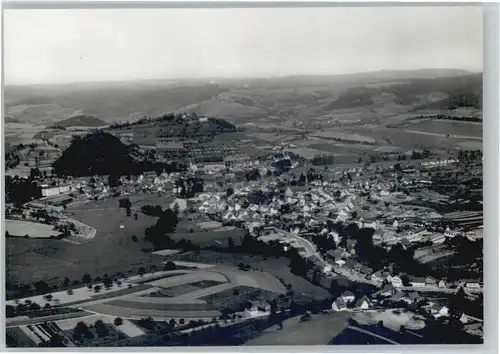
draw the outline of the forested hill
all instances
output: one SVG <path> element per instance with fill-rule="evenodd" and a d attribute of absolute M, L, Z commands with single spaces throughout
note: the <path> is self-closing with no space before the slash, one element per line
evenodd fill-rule
<path fill-rule="evenodd" d="M 100 119 L 93 116 L 81 115 L 77 115 L 79 116 L 74 116 L 64 120 L 56 122 L 53 127 L 65 128 L 72 127 L 100 127 L 108 125 L 106 122 Z"/>
<path fill-rule="evenodd" d="M 144 118 L 132 123 L 114 124 L 109 127 L 108 131 L 113 134 L 129 131 L 136 132 L 143 135 L 145 134 L 156 137 L 189 137 L 212 136 L 224 133 L 236 132 L 236 126 L 223 119 L 198 117 L 195 115 L 187 116 L 180 114 L 176 115 L 171 113 L 155 118 Z"/>
<path fill-rule="evenodd" d="M 134 160 L 129 156 L 127 146 L 121 142 L 118 138 L 108 133 L 99 131 L 88 135 L 82 138 L 76 136 L 72 143 L 63 153 L 61 157 L 54 162 L 53 166 L 57 174 L 62 175 L 81 176 L 104 175 L 114 174 L 119 175 L 130 172 Z"/>

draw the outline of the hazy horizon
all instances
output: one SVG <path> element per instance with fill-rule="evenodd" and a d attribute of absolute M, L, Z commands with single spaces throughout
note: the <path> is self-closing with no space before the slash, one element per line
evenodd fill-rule
<path fill-rule="evenodd" d="M 277 77 L 309 75 L 339 75 L 392 70 L 456 69 L 482 73 L 482 10 L 480 6 L 428 7 L 328 8 L 169 9 L 74 10 L 4 10 L 4 77 L 6 85 L 54 84 L 154 80 L 180 80 Z"/>

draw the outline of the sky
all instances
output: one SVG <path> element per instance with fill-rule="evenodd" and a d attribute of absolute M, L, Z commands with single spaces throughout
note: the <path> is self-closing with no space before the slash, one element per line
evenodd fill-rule
<path fill-rule="evenodd" d="M 41 84 L 86 81 L 100 81 L 220 77 L 261 77 L 312 74 L 340 74 L 388 69 L 449 68 L 482 71 L 482 11 L 480 7 L 428 7 L 328 8 L 169 9 L 96 9 L 44 10 L 4 9 L 4 78 L 6 84 Z"/>

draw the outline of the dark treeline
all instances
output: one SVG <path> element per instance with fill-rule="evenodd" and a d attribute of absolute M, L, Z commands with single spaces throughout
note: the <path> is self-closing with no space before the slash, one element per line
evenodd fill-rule
<path fill-rule="evenodd" d="M 131 150 L 116 137 L 108 133 L 99 131 L 89 134 L 84 137 L 75 137 L 70 146 L 65 150 L 60 158 L 53 163 L 55 173 L 59 176 L 76 176 L 113 175 L 117 176 L 128 175 L 138 175 L 147 171 L 176 172 L 183 171 L 187 168 L 185 164 L 175 162 L 167 163 L 158 163 L 146 156 L 142 160 L 138 160 L 131 157 Z"/>
<path fill-rule="evenodd" d="M 231 132 L 236 132 L 236 127 L 225 120 L 216 118 L 207 118 L 205 122 L 198 121 L 198 116 L 194 113 L 189 116 L 185 117 L 184 114 L 176 114 L 170 113 L 154 118 L 145 117 L 135 122 L 119 123 L 111 125 L 110 128 L 115 129 L 126 128 L 144 125 L 154 123 L 166 123 L 172 128 L 167 130 L 159 128 L 159 132 L 158 136 L 166 137 L 167 136 L 179 136 L 190 137 Z"/>
<path fill-rule="evenodd" d="M 453 116 L 441 114 L 437 114 L 433 115 L 423 115 L 416 117 L 410 119 L 410 120 L 429 119 L 441 119 L 446 120 L 461 121 L 478 122 L 482 122 L 482 118 L 477 117 L 463 116 Z"/>
<path fill-rule="evenodd" d="M 320 156 L 315 156 L 312 161 L 312 164 L 315 165 L 333 165 L 334 163 L 334 156 L 332 155 L 322 155 Z"/>
<path fill-rule="evenodd" d="M 14 203 L 15 206 L 18 207 L 22 206 L 23 204 L 32 200 L 41 198 L 42 196 L 41 188 L 34 178 L 31 177 L 25 178 L 6 176 L 5 179 L 5 183 L 6 203 Z"/>

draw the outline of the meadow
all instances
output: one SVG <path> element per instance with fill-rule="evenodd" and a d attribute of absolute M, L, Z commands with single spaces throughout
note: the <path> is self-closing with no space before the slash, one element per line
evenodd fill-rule
<path fill-rule="evenodd" d="M 49 240 L 14 238 L 6 238 L 6 280 L 11 283 L 31 283 L 38 280 L 43 280 L 58 287 L 66 276 L 71 280 L 81 280 L 84 273 L 102 277 L 106 273 L 111 274 L 131 271 L 136 273 L 138 268 L 156 262 L 160 267 L 163 257 L 150 255 L 142 250 L 150 246 L 142 241 L 145 229 L 156 222 L 156 218 L 140 214 L 137 221 L 132 217 L 127 217 L 124 209 L 118 209 L 118 200 L 111 200 L 92 202 L 67 210 L 71 217 L 97 229 L 97 233 L 95 237 L 87 242 L 78 245 L 60 240 Z M 132 236 L 137 236 L 138 242 L 132 241 Z"/>

